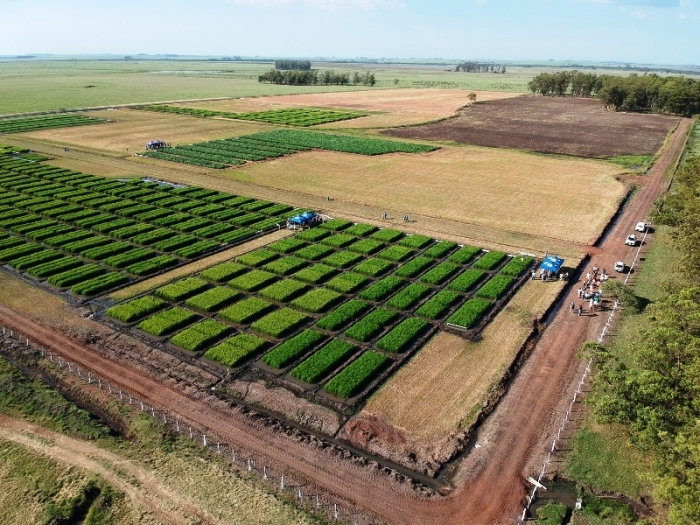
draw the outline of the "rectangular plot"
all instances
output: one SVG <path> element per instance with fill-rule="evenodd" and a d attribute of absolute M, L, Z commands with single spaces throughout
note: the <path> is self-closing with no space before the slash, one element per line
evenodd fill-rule
<path fill-rule="evenodd" d="M 261 290 L 259 294 L 263 297 L 281 302 L 286 302 L 297 296 L 308 289 L 307 285 L 292 279 L 285 279 L 275 283 Z"/>
<path fill-rule="evenodd" d="M 268 263 L 280 257 L 279 254 L 272 252 L 268 250 L 260 249 L 239 256 L 236 260 L 243 264 L 254 267 L 258 267 Z"/>
<path fill-rule="evenodd" d="M 223 319 L 240 324 L 248 324 L 254 320 L 274 309 L 274 304 L 255 297 L 250 297 L 219 312 L 218 316 Z"/>
<path fill-rule="evenodd" d="M 322 288 L 318 288 L 308 292 L 302 296 L 292 301 L 291 305 L 299 309 L 313 313 L 319 313 L 326 310 L 339 301 L 343 297 L 340 293 L 330 290 Z"/>
<path fill-rule="evenodd" d="M 483 299 L 475 298 L 467 301 L 452 315 L 448 318 L 448 322 L 465 328 L 471 327 L 483 314 L 491 305 L 491 302 Z"/>
<path fill-rule="evenodd" d="M 377 282 L 360 293 L 358 297 L 362 299 L 370 300 L 375 302 L 382 301 L 407 284 L 407 281 L 394 276 L 389 276 Z"/>
<path fill-rule="evenodd" d="M 182 348 L 192 351 L 196 351 L 201 349 L 220 339 L 231 330 L 229 326 L 211 319 L 206 319 L 180 332 L 171 338 L 170 342 Z"/>
<path fill-rule="evenodd" d="M 76 295 L 91 296 L 95 295 L 119 285 L 128 282 L 129 278 L 125 275 L 119 272 L 110 272 L 108 273 L 88 280 L 75 285 L 71 288 L 71 292 Z"/>
<path fill-rule="evenodd" d="M 65 287 L 73 285 L 103 274 L 107 271 L 103 268 L 94 264 L 87 264 L 49 277 L 48 281 L 49 283 L 58 287 Z"/>
<path fill-rule="evenodd" d="M 170 301 L 180 301 L 196 294 L 208 288 L 209 284 L 205 280 L 195 277 L 191 277 L 164 286 L 156 290 L 156 294 Z"/>
<path fill-rule="evenodd" d="M 260 270 L 254 270 L 235 278 L 228 283 L 231 287 L 251 292 L 259 289 L 273 282 L 279 278 L 274 274 Z"/>
<path fill-rule="evenodd" d="M 497 266 L 507 255 L 503 252 L 493 250 L 487 253 L 479 259 L 474 263 L 473 267 L 484 270 L 490 270 Z"/>
<path fill-rule="evenodd" d="M 342 248 L 347 246 L 355 242 L 356 238 L 354 236 L 343 234 L 334 234 L 327 237 L 321 241 L 322 244 L 336 248 Z"/>
<path fill-rule="evenodd" d="M 468 269 L 448 284 L 447 287 L 451 290 L 462 292 L 467 292 L 487 274 L 483 270 Z"/>
<path fill-rule="evenodd" d="M 61 258 L 62 254 L 54 250 L 43 250 L 32 254 L 23 256 L 15 259 L 10 263 L 10 266 L 17 270 L 23 270 L 29 268 L 51 261 Z"/>
<path fill-rule="evenodd" d="M 142 276 L 151 274 L 169 267 L 173 266 L 179 262 L 178 258 L 168 255 L 161 255 L 128 266 L 124 269 L 129 273 L 138 276 Z"/>
<path fill-rule="evenodd" d="M 203 356 L 230 367 L 236 366 L 263 349 L 268 344 L 264 339 L 245 333 L 241 333 L 208 350 Z"/>
<path fill-rule="evenodd" d="M 247 267 L 241 264 L 234 262 L 226 262 L 214 266 L 202 272 L 200 277 L 220 283 L 230 280 L 248 271 Z"/>
<path fill-rule="evenodd" d="M 380 370 L 389 362 L 388 358 L 375 352 L 367 351 L 349 365 L 324 386 L 324 390 L 340 397 L 348 398 L 358 391 Z"/>
<path fill-rule="evenodd" d="M 420 279 L 421 282 L 434 285 L 439 285 L 443 283 L 458 271 L 461 268 L 451 263 L 444 262 L 437 265 L 424 274 Z"/>
<path fill-rule="evenodd" d="M 498 300 L 515 281 L 509 277 L 501 275 L 495 275 L 484 284 L 476 293 L 477 296 L 489 299 Z"/>
<path fill-rule="evenodd" d="M 219 242 L 211 241 L 200 241 L 185 247 L 179 249 L 174 251 L 175 255 L 185 258 L 193 258 L 198 257 L 220 246 Z"/>
<path fill-rule="evenodd" d="M 123 241 L 121 242 L 113 242 L 108 245 L 91 248 L 83 251 L 79 254 L 88 259 L 100 261 L 112 256 L 123 253 L 133 248 L 132 244 Z"/>
<path fill-rule="evenodd" d="M 442 318 L 447 313 L 450 308 L 460 300 L 462 296 L 455 292 L 444 290 L 437 293 L 416 310 L 415 314 L 432 320 L 437 320 Z"/>
<path fill-rule="evenodd" d="M 344 230 L 344 233 L 352 235 L 359 237 L 366 237 L 377 231 L 379 228 L 368 224 L 358 223 Z"/>
<path fill-rule="evenodd" d="M 415 283 L 408 286 L 390 299 L 387 303 L 388 306 L 401 310 L 407 310 L 411 308 L 419 301 L 426 296 L 431 293 L 431 288 L 421 284 L 415 284 Z"/>
<path fill-rule="evenodd" d="M 238 293 L 227 287 L 216 287 L 194 296 L 186 300 L 187 306 L 207 312 L 211 312 L 216 311 L 231 303 L 238 297 Z"/>
<path fill-rule="evenodd" d="M 367 342 L 383 330 L 387 326 L 399 317 L 397 312 L 380 307 L 376 309 L 345 331 L 345 335 L 350 338 L 362 342 Z"/>
<path fill-rule="evenodd" d="M 370 238 L 379 241 L 387 243 L 392 243 L 400 239 L 404 236 L 404 233 L 400 231 L 391 229 L 382 229 L 370 235 Z"/>
<path fill-rule="evenodd" d="M 307 321 L 307 316 L 288 308 L 283 308 L 273 312 L 254 322 L 251 326 L 254 330 L 277 338 L 282 337 L 294 331 Z"/>
<path fill-rule="evenodd" d="M 135 263 L 143 261 L 154 257 L 158 255 L 158 253 L 146 248 L 136 248 L 104 259 L 104 263 L 115 268 L 124 268 Z"/>
<path fill-rule="evenodd" d="M 138 328 L 155 336 L 161 336 L 169 334 L 182 327 L 193 322 L 198 317 L 194 312 L 178 307 L 174 307 L 154 315 L 146 319 L 139 324 Z"/>
<path fill-rule="evenodd" d="M 390 246 L 377 254 L 377 257 L 387 260 L 395 262 L 401 262 L 411 257 L 415 252 L 406 247 L 398 246 Z"/>
<path fill-rule="evenodd" d="M 83 265 L 83 261 L 76 257 L 65 257 L 60 259 L 37 265 L 28 269 L 27 273 L 35 277 L 40 278 L 49 277 L 77 267 Z"/>
<path fill-rule="evenodd" d="M 167 303 L 155 297 L 149 295 L 135 299 L 110 308 L 105 312 L 108 316 L 126 323 L 132 322 L 142 318 L 164 307 Z"/>
<path fill-rule="evenodd" d="M 316 264 L 310 267 L 305 268 L 293 275 L 295 279 L 313 284 L 317 284 L 322 282 L 339 272 L 337 269 L 321 264 Z"/>
<path fill-rule="evenodd" d="M 283 368 L 296 359 L 320 343 L 326 336 L 320 332 L 308 329 L 285 341 L 263 357 L 263 362 L 274 368 Z"/>
<path fill-rule="evenodd" d="M 346 341 L 334 339 L 314 353 L 314 354 L 291 371 L 292 376 L 308 383 L 316 383 L 336 368 L 346 359 L 355 352 L 356 347 Z"/>
<path fill-rule="evenodd" d="M 463 246 L 448 258 L 448 261 L 458 264 L 466 264 L 472 260 L 476 255 L 482 251 L 480 248 L 469 246 Z"/>
<path fill-rule="evenodd" d="M 359 274 L 350 272 L 341 274 L 327 282 L 325 286 L 328 288 L 339 292 L 348 294 L 353 293 L 370 281 L 367 278 Z"/>
<path fill-rule="evenodd" d="M 273 261 L 263 266 L 262 269 L 281 275 L 288 275 L 293 273 L 308 265 L 308 261 L 294 257 L 283 257 Z"/>
<path fill-rule="evenodd" d="M 353 271 L 362 274 L 376 277 L 385 273 L 394 267 L 392 263 L 375 258 L 369 258 L 354 267 Z"/>

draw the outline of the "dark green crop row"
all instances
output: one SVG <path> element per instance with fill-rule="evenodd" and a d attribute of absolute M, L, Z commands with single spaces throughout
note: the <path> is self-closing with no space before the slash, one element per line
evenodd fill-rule
<path fill-rule="evenodd" d="M 14 133 L 61 127 L 68 127 L 92 124 L 96 124 L 106 122 L 105 120 L 88 117 L 76 114 L 60 114 L 47 116 L 19 118 L 6 119 L 0 120 L 0 133 Z"/>
<path fill-rule="evenodd" d="M 386 357 L 373 351 L 367 351 L 349 365 L 326 384 L 325 389 L 328 392 L 337 396 L 347 398 L 353 395 L 381 369 L 390 360 Z"/>

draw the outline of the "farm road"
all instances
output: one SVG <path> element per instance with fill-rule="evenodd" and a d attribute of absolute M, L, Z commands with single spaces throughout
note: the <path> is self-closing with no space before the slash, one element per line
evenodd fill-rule
<path fill-rule="evenodd" d="M 256 198 L 285 203 L 302 208 L 313 208 L 331 216 L 336 215 L 358 222 L 366 222 L 382 227 L 396 227 L 403 230 L 443 238 L 449 238 L 457 242 L 503 250 L 511 253 L 526 250 L 534 250 L 540 253 L 547 251 L 568 256 L 579 253 L 579 245 L 553 237 L 549 238 L 425 215 L 410 213 L 410 223 L 401 222 L 406 210 L 380 208 L 357 202 L 333 199 L 328 202 L 324 196 L 264 186 L 233 179 L 224 172 L 219 173 L 196 168 L 176 165 L 164 167 L 149 160 L 145 160 L 132 156 L 101 155 L 101 151 L 71 146 L 69 151 L 49 140 L 12 136 L 12 144 L 34 150 L 58 159 L 66 159 L 61 164 L 90 173 L 103 173 L 104 165 L 110 168 L 109 176 L 122 177 L 135 175 L 153 177 L 186 184 L 193 184 L 211 189 L 245 195 Z M 383 212 L 388 212 L 389 220 L 380 220 Z M 70 161 L 74 161 L 76 165 L 70 165 Z"/>
<path fill-rule="evenodd" d="M 5 325 L 29 334 L 33 339 L 111 381 L 131 390 L 157 406 L 167 407 L 184 419 L 211 430 L 216 435 L 234 444 L 238 444 L 284 468 L 289 468 L 345 499 L 376 514 L 388 523 L 413 524 L 481 524 L 514 523 L 519 515 L 525 492 L 524 476 L 534 474 L 552 430 L 561 421 L 560 408 L 565 394 L 578 379 L 573 372 L 580 364 L 575 355 L 582 342 L 596 338 L 606 320 L 604 315 L 574 316 L 563 307 L 558 313 L 495 412 L 479 432 L 479 437 L 489 432 L 493 437 L 488 445 L 467 457 L 469 476 L 452 495 L 441 499 L 426 500 L 417 498 L 387 477 L 330 456 L 254 424 L 237 412 L 211 408 L 121 362 L 109 359 L 76 343 L 6 307 L 0 307 L 0 319 Z M 664 175 L 680 154 L 690 121 L 684 118 L 651 171 L 599 249 L 591 249 L 591 265 L 611 269 L 615 260 L 622 259 L 630 263 L 633 251 L 624 245 L 624 239 L 637 221 L 644 218 L 667 185 Z"/>

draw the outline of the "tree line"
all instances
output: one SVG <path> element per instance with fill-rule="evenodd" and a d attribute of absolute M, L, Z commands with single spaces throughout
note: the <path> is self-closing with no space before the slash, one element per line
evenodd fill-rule
<path fill-rule="evenodd" d="M 455 65 L 455 71 L 471 72 L 482 73 L 505 73 L 507 68 L 503 65 L 499 65 L 491 63 L 471 62 L 466 62 Z"/>
<path fill-rule="evenodd" d="M 275 69 L 280 70 L 296 70 L 307 71 L 311 69 L 311 64 L 309 60 L 304 61 L 300 60 L 276 60 L 274 64 Z"/>
<path fill-rule="evenodd" d="M 675 177 L 674 188 L 653 217 L 655 224 L 673 225 L 674 244 L 681 253 L 680 267 L 667 282 L 667 296 L 649 305 L 644 311 L 645 327 L 637 339 L 631 343 L 634 359 L 628 367 L 597 345 L 593 345 L 599 372 L 595 379 L 593 400 L 597 419 L 627 425 L 630 441 L 651 458 L 651 478 L 647 480 L 654 488 L 654 498 L 667 507 L 667 524 L 700 523 L 700 250 L 700 155 L 686 161 Z"/>
<path fill-rule="evenodd" d="M 700 114 L 700 81 L 681 76 L 669 76 L 663 77 L 656 74 L 632 74 L 626 77 L 579 72 L 574 70 L 539 74 L 527 84 L 531 93 L 552 96 L 596 97 L 602 100 L 606 106 L 618 111 L 663 113 L 690 116 Z"/>
<path fill-rule="evenodd" d="M 257 77 L 260 83 L 269 83 L 289 85 L 357 85 L 374 86 L 376 83 L 376 79 L 373 73 L 367 72 L 363 74 L 356 72 L 351 76 L 350 73 L 338 73 L 328 70 L 321 72 L 317 70 L 302 71 L 294 70 L 281 71 L 276 69 L 273 69 Z"/>

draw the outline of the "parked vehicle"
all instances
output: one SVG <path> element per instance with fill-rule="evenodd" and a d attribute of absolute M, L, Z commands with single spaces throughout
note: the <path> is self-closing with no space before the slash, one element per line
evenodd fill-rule
<path fill-rule="evenodd" d="M 646 223 L 642 221 L 641 221 L 637 223 L 635 227 L 635 231 L 640 232 L 645 232 L 647 227 Z"/>
<path fill-rule="evenodd" d="M 636 236 L 633 234 L 629 234 L 625 241 L 625 243 L 626 245 L 631 246 L 636 246 Z"/>
<path fill-rule="evenodd" d="M 624 272 L 625 268 L 625 263 L 622 261 L 617 261 L 614 265 L 614 270 L 621 273 Z"/>

